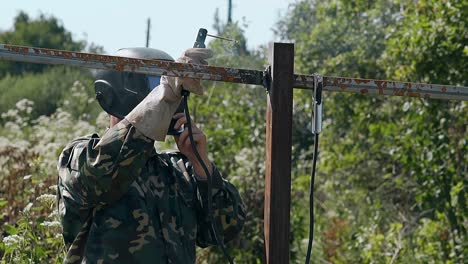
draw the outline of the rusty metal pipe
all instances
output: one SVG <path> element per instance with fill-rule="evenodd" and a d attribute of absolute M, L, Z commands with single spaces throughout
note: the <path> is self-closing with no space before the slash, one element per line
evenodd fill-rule
<path fill-rule="evenodd" d="M 139 59 L 106 55 L 58 50 L 41 48 L 19 46 L 4 44 L 0 44 L 0 59 L 25 62 L 49 64 L 79 66 L 80 67 L 131 72 L 154 75 L 164 75 L 178 77 L 182 77 L 197 78 L 205 80 L 229 82 L 262 85 L 263 75 L 262 71 L 229 68 L 192 64 L 187 64 L 161 60 L 155 60 Z"/>
<path fill-rule="evenodd" d="M 69 65 L 97 69 L 103 69 L 133 72 L 154 75 L 164 75 L 178 77 L 198 78 L 205 80 L 239 83 L 257 85 L 263 85 L 264 71 L 200 65 L 179 63 L 159 60 L 147 60 L 97 54 L 29 47 L 4 44 L 0 44 L 0 60 L 7 60 L 36 63 Z M 468 101 L 468 87 L 445 85 L 389 81 L 340 77 L 324 76 L 324 85 L 323 89 L 327 91 L 348 92 L 370 95 L 402 96 L 449 100 Z M 294 74 L 294 87 L 302 89 L 314 89 L 313 75 L 302 75 Z"/>
<path fill-rule="evenodd" d="M 324 76 L 323 89 L 327 91 L 358 93 L 368 95 L 402 96 L 409 97 L 426 98 L 435 99 L 468 101 L 468 87 L 447 85 L 434 84 L 418 83 L 368 79 L 340 77 Z M 295 75 L 295 88 L 310 89 L 312 88 L 314 83 L 313 75 Z"/>

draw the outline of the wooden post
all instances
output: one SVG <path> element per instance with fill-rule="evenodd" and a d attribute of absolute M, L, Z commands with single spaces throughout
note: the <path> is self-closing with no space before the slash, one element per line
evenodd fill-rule
<path fill-rule="evenodd" d="M 274 43 L 269 46 L 269 63 L 271 66 L 271 84 L 267 99 L 266 124 L 266 164 L 264 218 L 265 251 L 266 263 L 289 263 L 290 202 L 291 196 L 291 157 L 292 135 L 293 74 L 294 54 L 294 44 Z"/>

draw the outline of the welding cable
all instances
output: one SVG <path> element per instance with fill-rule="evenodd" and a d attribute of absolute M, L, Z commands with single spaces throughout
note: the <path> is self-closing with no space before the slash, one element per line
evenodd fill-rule
<path fill-rule="evenodd" d="M 232 257 L 229 255 L 223 242 L 219 240 L 215 226 L 215 222 L 213 218 L 212 205 L 212 178 L 206 165 L 203 161 L 196 147 L 193 136 L 188 104 L 188 97 L 190 93 L 186 90 L 182 90 L 183 100 L 189 135 L 190 140 L 192 149 L 195 154 L 197 159 L 201 165 L 207 177 L 207 187 L 208 191 L 207 200 L 207 207 L 209 214 L 210 226 L 212 235 L 214 238 L 217 245 L 221 248 L 224 255 L 230 264 L 234 264 Z"/>
<path fill-rule="evenodd" d="M 310 205 L 310 209 L 309 214 L 310 212 L 309 231 L 309 239 L 307 252 L 306 259 L 306 264 L 309 264 L 311 256 L 314 236 L 314 197 L 313 199 L 314 193 L 315 175 L 316 171 L 316 167 L 318 152 L 319 133 L 315 134 L 314 146 L 312 170 L 311 176 L 310 191 L 310 199 L 309 201 Z"/>

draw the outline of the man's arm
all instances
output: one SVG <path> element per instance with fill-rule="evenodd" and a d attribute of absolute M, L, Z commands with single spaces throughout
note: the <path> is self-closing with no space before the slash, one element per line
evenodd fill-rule
<path fill-rule="evenodd" d="M 245 210 L 240 196 L 236 188 L 230 183 L 222 178 L 215 166 L 212 166 L 212 209 L 214 225 L 217 231 L 218 239 L 221 241 L 227 242 L 231 240 L 241 231 L 245 221 Z M 206 247 L 212 245 L 216 245 L 216 241 L 211 232 L 210 218 L 208 208 L 208 185 L 206 179 L 198 177 L 195 172 L 195 177 L 197 180 L 199 205 L 198 210 L 198 222 L 197 245 L 201 247 Z"/>
<path fill-rule="evenodd" d="M 99 204 L 104 204 L 111 203 L 119 199 L 128 189 L 130 185 L 140 173 L 152 150 L 154 141 L 146 137 L 133 127 L 128 121 L 124 119 L 113 127 L 109 129 L 101 139 L 97 138 L 91 138 L 90 140 L 80 141 L 63 152 L 59 160 L 59 173 L 61 182 L 65 189 L 64 195 L 68 196 L 82 208 L 89 208 Z"/>
<path fill-rule="evenodd" d="M 211 192 L 213 220 L 218 234 L 218 239 L 227 242 L 240 232 L 245 221 L 245 215 L 244 206 L 237 190 L 232 184 L 222 178 L 219 172 L 209 159 L 207 153 L 207 139 L 203 132 L 193 123 L 191 122 L 194 142 L 199 153 L 202 161 L 207 167 L 212 180 L 212 188 Z M 197 210 L 198 222 L 197 243 L 200 247 L 204 247 L 217 244 L 211 233 L 210 214 L 208 207 L 208 189 L 207 176 L 200 162 L 193 151 L 192 144 L 189 138 L 189 132 L 186 128 L 179 136 L 175 136 L 175 140 L 180 151 L 183 154 L 189 159 L 192 165 L 192 171 L 198 187 L 198 206 Z M 173 118 L 177 119 L 174 128 L 178 129 L 183 125 L 187 124 L 187 119 L 183 113 L 177 113 Z"/>

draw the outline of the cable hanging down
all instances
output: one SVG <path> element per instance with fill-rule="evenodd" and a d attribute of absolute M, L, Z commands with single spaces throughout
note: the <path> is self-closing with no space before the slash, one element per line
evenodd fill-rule
<path fill-rule="evenodd" d="M 318 153 L 318 146 L 319 134 L 315 134 L 313 160 L 310 187 L 310 209 L 309 213 L 310 217 L 309 228 L 309 239 L 307 252 L 306 259 L 306 264 L 309 264 L 310 262 L 311 253 L 313 244 L 314 234 L 314 199 L 313 201 L 314 193 L 315 177 L 316 169 L 316 165 Z"/>
<path fill-rule="evenodd" d="M 312 131 L 314 135 L 314 143 L 313 160 L 311 176 L 310 189 L 310 208 L 309 215 L 310 213 L 309 232 L 309 239 L 305 263 L 309 264 L 312 253 L 314 234 L 314 188 L 315 182 L 316 166 L 318 155 L 319 135 L 322 129 L 322 102 L 323 80 L 323 75 L 315 73 L 314 76 L 313 106 Z"/>
<path fill-rule="evenodd" d="M 188 101 L 189 92 L 185 90 L 182 90 L 183 101 L 189 134 L 189 137 L 192 149 L 197 159 L 201 165 L 207 177 L 207 187 L 208 191 L 207 196 L 207 208 L 209 216 L 211 231 L 211 233 L 215 240 L 217 245 L 221 248 L 224 255 L 230 264 L 234 264 L 232 257 L 228 253 L 225 246 L 223 241 L 219 239 L 215 226 L 216 224 L 213 217 L 212 202 L 212 178 L 209 170 L 206 165 L 203 161 L 196 147 L 193 136 L 192 129 L 191 121 L 189 112 Z"/>

